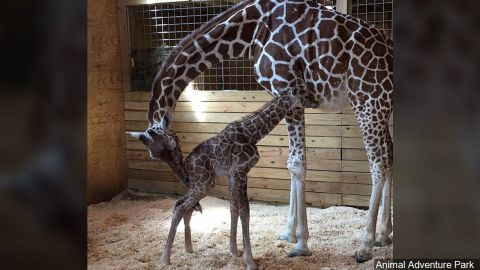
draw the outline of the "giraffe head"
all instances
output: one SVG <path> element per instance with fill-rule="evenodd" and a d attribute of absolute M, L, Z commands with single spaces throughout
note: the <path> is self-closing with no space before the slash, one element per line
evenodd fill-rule
<path fill-rule="evenodd" d="M 183 173 L 183 158 L 180 141 L 177 135 L 172 130 L 160 128 L 156 126 L 152 126 L 144 132 L 126 132 L 131 136 L 140 140 L 147 148 L 152 159 L 160 160 L 165 162 L 171 166 L 174 171 L 176 170 Z"/>

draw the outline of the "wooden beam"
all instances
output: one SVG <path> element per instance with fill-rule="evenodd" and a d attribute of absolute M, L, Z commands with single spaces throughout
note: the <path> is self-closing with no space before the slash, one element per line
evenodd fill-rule
<path fill-rule="evenodd" d="M 307 147 L 326 148 L 341 148 L 341 137 L 321 137 L 307 136 L 305 139 Z M 177 133 L 178 138 L 179 137 L 181 142 L 200 144 L 202 142 L 215 136 L 217 134 L 201 133 Z M 268 135 L 257 143 L 258 146 L 282 146 L 286 147 L 289 145 L 288 140 L 289 142 L 288 136 L 274 135 Z M 138 139 L 133 138 L 129 135 L 125 134 L 127 141 L 138 141 Z"/>
<path fill-rule="evenodd" d="M 178 122 L 173 122 L 173 130 L 178 133 L 212 133 L 217 134 L 224 129 L 227 125 L 227 123 L 200 123 L 190 122 L 186 123 Z M 328 137 L 340 137 L 342 132 L 342 127 L 338 126 L 309 125 L 305 131 L 307 136 Z M 148 126 L 147 121 L 126 121 L 126 127 L 128 131 L 137 131 L 144 132 Z M 268 134 L 273 135 L 287 135 L 288 133 L 285 125 L 278 125 Z"/>
<path fill-rule="evenodd" d="M 342 13 L 346 14 L 350 14 L 352 13 L 351 9 L 352 5 L 352 1 L 350 0 L 337 0 L 336 3 L 336 10 Z"/>
<path fill-rule="evenodd" d="M 247 115 L 247 113 L 206 113 L 196 114 L 192 112 L 175 112 L 173 118 L 174 116 L 174 121 L 180 122 L 184 122 L 223 123 L 230 123 L 235 120 L 238 120 Z M 305 114 L 305 123 L 308 125 L 322 125 L 337 126 L 341 125 L 341 114 Z M 147 114 L 142 111 L 125 111 L 125 116 L 126 120 L 131 121 L 147 121 Z M 285 124 L 285 120 L 283 120 L 279 123 Z"/>
<path fill-rule="evenodd" d="M 336 3 L 336 10 L 339 12 L 346 14 L 348 14 L 348 2 L 350 1 L 346 0 L 337 0 Z"/>
<path fill-rule="evenodd" d="M 168 3 L 183 2 L 187 2 L 190 0 L 126 0 L 126 5 L 129 6 L 141 5 L 152 4 Z"/>
<path fill-rule="evenodd" d="M 179 101 L 176 105 L 175 111 L 178 112 L 245 112 L 249 113 L 257 110 L 263 106 L 267 102 L 263 101 L 203 101 L 199 104 L 199 102 L 185 101 Z M 146 114 L 148 110 L 149 106 L 149 101 L 139 100 L 141 101 L 127 100 L 125 102 L 125 111 L 142 111 Z M 337 114 L 341 112 L 324 112 L 318 109 L 307 108 L 305 111 L 306 114 L 330 114 L 334 113 Z"/>
<path fill-rule="evenodd" d="M 342 163 L 341 160 L 336 160 L 320 158 L 312 158 L 310 157 L 308 161 L 308 168 L 314 170 L 337 171 L 341 171 L 342 167 Z M 261 167 L 272 168 L 287 168 L 287 163 L 288 157 L 284 156 L 284 157 L 279 156 L 267 157 L 262 156 L 255 166 Z M 151 161 L 148 151 L 138 151 L 127 150 L 127 160 L 147 161 Z"/>
<path fill-rule="evenodd" d="M 117 5 L 118 21 L 119 23 L 118 28 L 120 40 L 119 39 L 120 45 L 120 56 L 122 71 L 123 91 L 131 91 L 130 70 L 130 49 L 129 38 L 128 17 L 126 3 L 127 0 L 117 0 Z"/>
<path fill-rule="evenodd" d="M 349 195 L 342 195 L 342 205 L 353 206 L 360 206 L 367 207 L 369 206 L 369 202 L 370 196 L 362 195 L 353 195 L 347 194 Z"/>
<path fill-rule="evenodd" d="M 186 188 L 183 184 L 176 182 L 170 182 L 148 181 L 133 179 L 128 179 L 129 187 L 135 189 L 141 190 L 141 191 L 181 195 L 185 194 Z M 248 197 L 252 200 L 272 202 L 283 203 L 288 203 L 290 192 L 287 190 L 265 189 L 261 188 L 248 187 Z M 306 201 L 308 205 L 322 207 L 341 204 L 341 194 L 324 193 L 316 192 L 312 192 L 306 191 Z M 213 189 L 208 192 L 209 195 L 222 198 L 229 198 L 228 186 L 216 185 Z"/>
<path fill-rule="evenodd" d="M 315 158 L 328 160 L 330 159 L 339 160 L 341 157 L 341 148 L 320 148 L 310 147 L 306 149 L 307 153 L 307 159 Z M 288 157 L 289 150 L 288 147 L 268 146 L 257 146 L 261 157 Z M 146 149 L 144 144 L 138 140 L 127 140 L 127 150 L 136 150 L 145 151 Z M 182 150 L 184 153 L 188 153 L 192 151 L 198 144 L 196 143 L 182 143 Z"/>

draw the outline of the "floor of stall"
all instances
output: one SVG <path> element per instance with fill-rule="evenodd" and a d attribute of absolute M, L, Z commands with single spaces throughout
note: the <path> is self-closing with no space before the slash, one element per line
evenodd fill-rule
<path fill-rule="evenodd" d="M 204 213 L 194 212 L 191 223 L 194 254 L 184 253 L 184 232 L 183 221 L 179 226 L 173 247 L 171 259 L 172 265 L 165 267 L 161 266 L 160 258 L 170 224 L 175 198 L 162 196 L 145 197 L 122 195 L 109 202 L 88 206 L 88 269 L 244 269 L 242 257 L 232 258 L 229 252 L 230 213 L 228 201 L 210 197 L 201 200 Z M 288 205 L 279 206 L 256 202 L 251 202 L 250 228 L 253 256 L 259 269 L 373 269 L 373 260 L 358 265 L 352 257 L 361 240 L 367 211 L 349 207 L 330 207 L 325 209 L 307 208 L 310 237 L 308 243 L 313 255 L 309 257 L 287 258 L 286 254 L 292 249 L 293 244 L 276 239 L 286 224 Z M 385 247 L 374 247 L 373 258 L 392 258 L 392 245 Z M 241 225 L 239 220 L 238 237 L 239 250 L 242 249 Z"/>

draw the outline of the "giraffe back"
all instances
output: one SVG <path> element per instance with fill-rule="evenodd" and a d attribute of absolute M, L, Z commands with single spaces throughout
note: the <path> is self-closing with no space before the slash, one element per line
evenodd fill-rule
<path fill-rule="evenodd" d="M 255 63 L 255 70 L 259 83 L 274 94 L 278 95 L 290 92 L 308 101 L 307 107 L 318 108 L 328 111 L 339 110 L 347 104 L 352 95 L 356 95 L 356 91 L 362 91 L 367 96 L 378 96 L 384 93 L 390 93 L 393 88 L 393 48 L 391 40 L 382 30 L 359 19 L 326 8 L 312 1 L 268 1 L 273 3 L 271 14 L 262 17 L 259 33 L 264 33 L 259 41 L 261 45 L 255 47 L 254 57 Z M 390 100 L 391 96 L 385 98 Z"/>

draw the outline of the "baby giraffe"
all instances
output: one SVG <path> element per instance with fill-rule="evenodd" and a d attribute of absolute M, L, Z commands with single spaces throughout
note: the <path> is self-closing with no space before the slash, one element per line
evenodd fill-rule
<path fill-rule="evenodd" d="M 188 192 L 176 202 L 174 209 L 171 225 L 162 256 L 162 260 L 165 265 L 169 265 L 171 250 L 177 227 L 183 217 L 185 228 L 185 251 L 193 252 L 191 243 L 190 220 L 192 211 L 199 208 L 199 202 L 215 185 L 215 178 L 221 176 L 228 176 L 228 182 L 230 197 L 231 226 L 230 239 L 230 251 L 233 256 L 237 257 L 241 255 L 237 248 L 236 240 L 238 217 L 240 216 L 242 226 L 244 250 L 244 259 L 247 269 L 256 269 L 252 255 L 249 232 L 249 204 L 247 194 L 247 174 L 259 159 L 259 155 L 256 144 L 269 133 L 285 116 L 292 108 L 301 106 L 300 100 L 287 94 L 272 99 L 261 108 L 237 121 L 231 123 L 217 135 L 203 142 L 192 150 L 184 162 L 178 137 L 171 131 L 158 128 L 154 129 L 149 129 L 144 133 L 129 133 L 134 137 L 139 138 L 147 147 L 152 158 L 164 161 L 171 167 L 174 172 L 188 188 Z"/>

